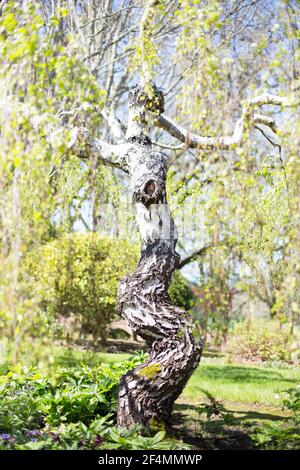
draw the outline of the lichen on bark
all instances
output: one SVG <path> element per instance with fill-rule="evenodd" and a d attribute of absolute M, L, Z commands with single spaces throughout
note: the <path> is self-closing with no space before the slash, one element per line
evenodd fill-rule
<path fill-rule="evenodd" d="M 156 363 L 149 365 L 144 367 L 138 371 L 137 375 L 145 377 L 149 379 L 153 379 L 160 371 L 161 373 L 161 365 L 159 364 L 154 364 Z"/>

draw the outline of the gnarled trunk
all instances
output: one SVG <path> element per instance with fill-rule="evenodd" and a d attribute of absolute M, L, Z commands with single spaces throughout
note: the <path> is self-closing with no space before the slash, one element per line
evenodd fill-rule
<path fill-rule="evenodd" d="M 128 372 L 121 378 L 119 390 L 118 415 L 118 425 L 128 427 L 135 423 L 140 423 L 154 428 L 160 423 L 165 423 L 171 414 L 174 402 L 180 394 L 200 360 L 202 344 L 190 314 L 172 304 L 167 293 L 172 274 L 180 258 L 175 250 L 177 238 L 176 229 L 167 204 L 166 194 L 167 157 L 163 152 L 159 152 L 154 149 L 147 135 L 149 128 L 151 116 L 159 114 L 163 106 L 163 96 L 155 89 L 151 100 L 140 87 L 136 87 L 129 96 L 131 125 L 128 126 L 127 143 L 131 143 L 127 156 L 127 161 L 136 216 L 142 243 L 141 258 L 135 272 L 125 277 L 120 284 L 118 299 L 120 312 L 134 331 L 146 341 L 149 347 L 149 358 L 146 363 Z"/>

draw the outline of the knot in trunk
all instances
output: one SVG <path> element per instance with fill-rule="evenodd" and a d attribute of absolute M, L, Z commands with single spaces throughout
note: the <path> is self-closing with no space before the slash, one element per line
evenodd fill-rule
<path fill-rule="evenodd" d="M 150 178 L 138 189 L 135 190 L 133 194 L 133 200 L 136 202 L 140 202 L 147 208 L 153 204 L 157 204 L 165 201 L 165 188 L 160 185 L 156 180 Z"/>

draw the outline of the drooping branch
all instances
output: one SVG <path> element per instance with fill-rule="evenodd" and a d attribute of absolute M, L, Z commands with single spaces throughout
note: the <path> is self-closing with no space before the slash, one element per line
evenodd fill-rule
<path fill-rule="evenodd" d="M 258 126 L 256 124 L 255 129 L 256 129 L 260 132 L 269 143 L 274 147 L 278 148 L 280 152 L 281 146 L 281 145 L 275 142 L 265 133 L 263 129 L 262 129 Z"/>
<path fill-rule="evenodd" d="M 240 144 L 249 122 L 256 124 L 262 124 L 269 127 L 275 134 L 277 131 L 277 126 L 273 118 L 262 114 L 252 114 L 253 109 L 258 106 L 269 105 L 275 105 L 285 107 L 294 106 L 298 104 L 296 99 L 269 94 L 265 94 L 245 101 L 242 111 L 241 118 L 236 122 L 232 136 L 206 137 L 191 133 L 182 126 L 177 124 L 168 117 L 164 115 L 160 115 L 156 122 L 157 126 L 167 131 L 172 136 L 184 143 L 188 148 L 209 149 L 214 149 L 229 150 L 234 148 Z"/>

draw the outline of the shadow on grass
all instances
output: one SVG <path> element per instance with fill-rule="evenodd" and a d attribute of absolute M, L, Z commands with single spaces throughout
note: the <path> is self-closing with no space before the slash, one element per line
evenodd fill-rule
<path fill-rule="evenodd" d="M 127 359 L 128 355 L 135 353 L 141 353 L 144 349 L 141 347 L 132 353 L 130 349 L 124 352 L 120 353 L 110 357 L 106 354 L 111 351 L 100 351 L 96 353 L 89 350 L 81 351 L 77 351 L 70 348 L 66 349 L 61 349 L 55 353 L 55 363 L 60 366 L 68 368 L 81 364 L 91 367 L 96 367 L 102 365 L 106 365 L 117 364 L 121 363 Z"/>
<path fill-rule="evenodd" d="M 249 420 L 253 420 L 257 421 L 262 420 L 278 421 L 282 421 L 289 418 L 285 418 L 281 415 L 276 415 L 276 414 L 247 410 L 231 410 L 228 408 L 226 408 L 222 405 L 218 405 L 218 407 L 214 407 L 214 405 L 208 405 L 202 402 L 199 406 L 184 404 L 175 404 L 174 411 L 182 412 L 185 411 L 195 411 L 199 415 L 204 412 L 208 418 L 210 414 L 211 415 L 215 415 L 220 417 L 219 424 L 224 424 L 228 423 L 237 424 L 242 424 L 243 421 Z M 205 423 L 209 426 L 209 422 Z M 226 415 L 225 420 L 224 417 L 225 413 Z"/>
<path fill-rule="evenodd" d="M 95 367 L 99 365 L 103 362 L 101 359 L 101 355 L 96 355 L 92 352 L 86 351 L 81 352 L 75 351 L 71 349 L 63 349 L 56 353 L 55 362 L 58 365 L 64 367 L 72 367 L 77 365 L 82 364 L 92 367 Z"/>
<path fill-rule="evenodd" d="M 221 380 L 224 382 L 238 382 L 240 383 L 253 381 L 258 382 L 278 382 L 279 379 L 296 385 L 298 382 L 297 378 L 293 379 L 284 377 L 281 373 L 271 370 L 252 367 L 229 365 L 209 365 L 203 364 L 197 371 L 194 377 L 197 376 L 202 378 L 200 379 L 207 378 L 216 381 Z"/>
<path fill-rule="evenodd" d="M 208 391 L 201 389 L 207 398 L 207 402 L 197 405 L 193 405 L 185 403 L 175 404 L 174 408 L 174 412 L 171 423 L 171 428 L 177 437 L 201 450 L 210 449 L 253 449 L 254 445 L 251 439 L 250 434 L 254 427 L 262 427 L 266 421 L 272 421 L 283 422 L 289 419 L 275 413 L 241 409 L 235 410 L 231 409 L 215 399 Z"/>

